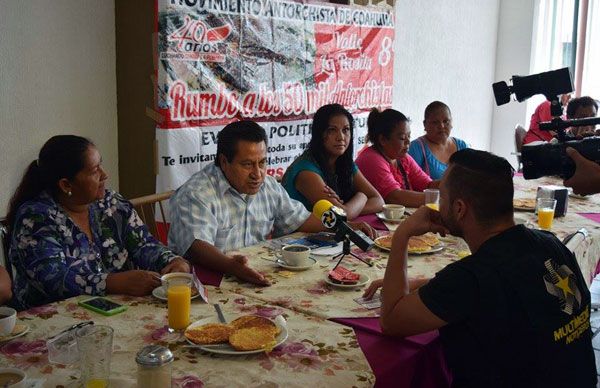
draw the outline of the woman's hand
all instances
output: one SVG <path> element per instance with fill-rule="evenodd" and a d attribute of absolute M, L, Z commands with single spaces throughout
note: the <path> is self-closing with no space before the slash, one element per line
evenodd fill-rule
<path fill-rule="evenodd" d="M 191 273 L 191 267 L 188 261 L 182 257 L 178 256 L 172 260 L 162 269 L 160 273 L 164 275 L 165 274 L 175 272 L 180 272 Z"/>
<path fill-rule="evenodd" d="M 110 273 L 106 279 L 106 292 L 112 294 L 122 294 L 136 296 L 142 296 L 149 295 L 153 290 L 155 288 L 161 285 L 160 275 L 156 272 L 143 270 L 129 270 L 129 271 Z"/>
<path fill-rule="evenodd" d="M 349 225 L 355 230 L 360 230 L 372 239 L 375 239 L 377 236 L 377 231 L 368 224 L 364 222 L 348 222 Z"/>
<path fill-rule="evenodd" d="M 335 202 L 337 201 L 340 204 L 344 204 L 344 201 L 340 199 L 340 198 L 336 192 L 330 187 L 327 185 L 325 185 L 323 190 L 324 194 L 328 197 L 328 200 Z"/>

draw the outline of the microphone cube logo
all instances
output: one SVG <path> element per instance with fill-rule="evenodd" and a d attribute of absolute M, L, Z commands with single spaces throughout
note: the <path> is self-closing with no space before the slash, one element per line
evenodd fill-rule
<path fill-rule="evenodd" d="M 324 226 L 330 229 L 332 229 L 336 224 L 337 219 L 336 214 L 331 210 L 329 210 L 322 213 L 321 220 Z"/>

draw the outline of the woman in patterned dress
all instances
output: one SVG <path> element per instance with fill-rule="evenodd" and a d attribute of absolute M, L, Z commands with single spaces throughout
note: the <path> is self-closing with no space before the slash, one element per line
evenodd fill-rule
<path fill-rule="evenodd" d="M 7 220 L 11 233 L 9 257 L 16 270 L 13 287 L 14 303 L 18 308 L 27 308 L 83 294 L 96 295 L 112 294 L 147 295 L 160 284 L 159 273 L 178 272 L 190 272 L 190 267 L 187 261 L 171 252 L 151 235 L 129 202 L 116 192 L 105 188 L 105 183 L 108 177 L 102 166 L 102 159 L 95 145 L 88 139 L 71 135 L 61 135 L 50 138 L 40 150 L 39 158 L 31 163 L 10 202 Z"/>

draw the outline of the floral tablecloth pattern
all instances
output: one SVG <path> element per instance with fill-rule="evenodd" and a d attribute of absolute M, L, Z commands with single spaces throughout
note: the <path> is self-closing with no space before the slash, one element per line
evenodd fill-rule
<path fill-rule="evenodd" d="M 568 210 L 566 216 L 553 219 L 552 231 L 561 240 L 583 227 L 588 231 L 587 237 L 574 247 L 570 246 L 576 257 L 584 278 L 589 286 L 597 271 L 598 262 L 600 258 L 600 224 L 576 213 L 600 213 L 600 195 L 594 195 L 581 198 L 569 197 Z M 545 177 L 533 180 L 526 180 L 520 176 L 515 176 L 514 180 L 515 192 L 515 198 L 528 198 L 535 199 L 538 187 L 544 185 L 562 185 L 562 180 L 556 177 Z M 533 227 L 537 227 L 537 216 L 532 212 L 515 211 L 515 221 Z"/>
<path fill-rule="evenodd" d="M 371 262 L 373 267 L 349 256 L 344 259 L 341 265 L 360 274 L 368 276 L 370 280 L 365 286 L 351 289 L 343 289 L 327 284 L 325 280 L 329 271 L 337 263 L 327 256 L 314 256 L 318 262 L 306 271 L 289 271 L 276 264 L 276 254 L 268 244 L 248 247 L 239 251 L 249 258 L 251 266 L 264 274 L 273 284 L 269 287 L 260 287 L 241 284 L 234 278 L 224 277 L 220 287 L 276 305 L 324 318 L 374 317 L 379 315 L 379 309 L 367 309 L 353 300 L 361 297 L 367 285 L 373 280 L 383 277 L 389 253 L 375 247 L 366 253 L 355 247 L 352 252 Z M 408 264 L 409 276 L 413 278 L 429 278 L 450 263 L 459 259 L 458 253 L 468 253 L 468 248 L 462 239 L 450 236 L 443 239 L 444 249 L 436 254 L 422 255 L 409 255 Z"/>
<path fill-rule="evenodd" d="M 76 305 L 79 297 L 25 311 L 19 314 L 19 323 L 27 324 L 31 330 L 25 336 L 0 344 L 0 365 L 17 367 L 23 370 L 33 379 L 43 379 L 45 387 L 77 387 L 79 372 L 76 365 L 49 364 L 45 339 L 71 325 L 84 320 L 92 320 L 97 324 L 109 325 L 114 328 L 113 351 L 111 366 L 111 387 L 135 387 L 137 368 L 135 360 L 136 353 L 145 345 L 155 343 L 169 347 L 174 354 L 173 373 L 173 387 L 243 387 L 254 386 L 275 387 L 279 386 L 314 387 L 353 386 L 365 387 L 374 385 L 374 376 L 358 344 L 353 329 L 315 317 L 309 316 L 276 306 L 270 306 L 259 300 L 225 291 L 219 288 L 209 288 L 210 303 L 220 303 L 226 315 L 230 320 L 240 315 L 255 314 L 272 318 L 280 314 L 286 318 L 289 336 L 286 342 L 267 354 L 240 356 L 228 356 L 209 354 L 189 346 L 181 334 L 167 332 L 166 303 L 151 297 L 138 298 L 112 295 L 111 299 L 128 306 L 126 312 L 107 318 Z M 208 317 L 217 318 L 212 305 L 195 300 L 192 304 L 192 321 Z"/>

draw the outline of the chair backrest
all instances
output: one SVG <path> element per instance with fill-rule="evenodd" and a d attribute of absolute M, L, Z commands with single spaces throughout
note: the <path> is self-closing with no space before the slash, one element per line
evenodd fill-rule
<path fill-rule="evenodd" d="M 525 129 L 520 123 L 517 123 L 515 127 L 515 144 L 518 166 L 518 171 L 521 172 L 522 170 L 522 165 L 521 152 L 523 144 L 523 141 L 525 137 L 527 131 Z"/>
<path fill-rule="evenodd" d="M 149 195 L 132 199 L 130 201 L 140 217 L 154 237 L 165 244 L 167 244 L 168 228 L 163 202 L 168 200 L 175 191 L 169 191 L 162 193 Z M 156 214 L 157 208 L 160 215 L 159 221 L 156 220 Z"/>
<path fill-rule="evenodd" d="M 0 265 L 5 267 L 11 279 L 14 279 L 15 269 L 11 262 L 10 262 L 8 254 L 10 237 L 8 228 L 5 217 L 0 217 Z"/>

